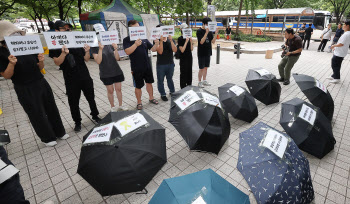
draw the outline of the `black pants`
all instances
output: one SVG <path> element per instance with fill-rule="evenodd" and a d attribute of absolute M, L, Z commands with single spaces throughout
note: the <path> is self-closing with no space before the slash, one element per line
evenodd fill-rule
<path fill-rule="evenodd" d="M 309 48 L 310 40 L 311 40 L 311 36 L 305 36 L 303 45 L 303 49 L 305 49 L 305 45 L 307 41 L 307 50 Z"/>
<path fill-rule="evenodd" d="M 192 72 L 193 60 L 192 56 L 185 56 L 187 57 L 180 58 L 180 85 L 181 89 L 184 88 L 189 85 L 192 85 Z"/>
<path fill-rule="evenodd" d="M 81 116 L 80 112 L 79 103 L 81 94 L 81 90 L 89 104 L 91 112 L 90 115 L 94 116 L 98 116 L 99 113 L 96 105 L 94 91 L 93 82 L 91 78 L 86 80 L 81 80 L 66 82 L 66 87 L 71 114 L 73 119 L 76 124 L 80 125 L 81 123 Z"/>
<path fill-rule="evenodd" d="M 320 44 L 318 48 L 318 50 L 324 51 L 324 49 L 328 41 L 327 39 L 323 39 Z"/>
<path fill-rule="evenodd" d="M 18 97 L 20 103 L 27 114 L 32 125 L 37 135 L 38 135 L 42 142 L 47 143 L 52 141 L 56 141 L 56 138 L 62 137 L 66 134 L 53 94 L 50 86 L 46 80 L 43 78 L 39 80 L 25 85 L 14 85 L 14 88 Z"/>
<path fill-rule="evenodd" d="M 304 36 L 300 36 L 300 37 L 302 40 L 303 41 L 304 40 Z"/>
<path fill-rule="evenodd" d="M 12 177 L 6 181 L 1 184 L 0 185 L 0 203 L 3 204 L 29 204 L 29 201 L 25 200 L 24 192 L 19 179 L 19 174 L 16 174 L 16 175 Z M 11 161 L 9 160 L 6 152 L 4 148 L 5 147 L 0 146 L 0 156 L 2 161 L 8 165 L 13 165 Z"/>
<path fill-rule="evenodd" d="M 335 79 L 340 79 L 340 71 L 342 62 L 344 58 L 343 57 L 339 57 L 334 55 L 333 56 L 331 64 L 333 71 L 333 75 L 331 76 Z"/>

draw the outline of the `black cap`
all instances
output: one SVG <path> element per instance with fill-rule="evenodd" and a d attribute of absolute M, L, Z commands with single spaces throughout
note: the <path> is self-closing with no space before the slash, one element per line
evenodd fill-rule
<path fill-rule="evenodd" d="M 64 25 L 69 25 L 70 28 L 72 28 L 74 27 L 70 24 L 64 21 L 60 20 L 59 20 L 55 22 L 54 26 L 55 30 L 59 30 L 59 28 L 66 26 Z"/>

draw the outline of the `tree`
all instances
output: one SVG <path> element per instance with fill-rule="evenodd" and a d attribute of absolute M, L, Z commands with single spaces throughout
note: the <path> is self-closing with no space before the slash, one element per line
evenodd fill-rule
<path fill-rule="evenodd" d="M 177 0 L 176 9 L 175 8 L 176 15 L 177 13 L 179 17 L 182 17 L 185 12 L 186 22 L 189 26 L 190 24 L 190 18 L 195 17 L 197 17 L 201 15 L 203 11 L 203 1 L 201 0 Z"/>
<path fill-rule="evenodd" d="M 336 23 L 338 24 L 340 21 L 342 16 L 349 6 L 350 5 L 350 1 L 348 0 L 327 0 L 333 5 L 334 9 L 333 7 L 334 14 L 336 18 Z"/>
<path fill-rule="evenodd" d="M 2 0 L 0 6 L 0 18 L 5 12 L 9 12 L 9 10 L 11 10 L 16 2 L 16 0 Z"/>
<path fill-rule="evenodd" d="M 239 33 L 239 29 L 240 23 L 241 13 L 243 4 L 243 0 L 240 0 L 240 4 L 239 8 L 238 19 L 236 27 L 236 35 L 240 34 Z"/>
<path fill-rule="evenodd" d="M 225 11 L 225 10 L 227 11 L 238 10 L 240 1 L 234 0 L 213 0 L 212 3 L 212 5 L 215 5 L 217 11 Z"/>

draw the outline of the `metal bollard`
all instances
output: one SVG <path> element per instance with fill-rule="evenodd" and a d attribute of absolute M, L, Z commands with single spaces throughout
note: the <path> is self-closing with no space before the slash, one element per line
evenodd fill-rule
<path fill-rule="evenodd" d="M 240 57 L 240 42 L 238 42 L 237 45 L 237 59 L 241 58 Z"/>
<path fill-rule="evenodd" d="M 216 64 L 220 64 L 220 44 L 217 44 L 217 57 Z"/>

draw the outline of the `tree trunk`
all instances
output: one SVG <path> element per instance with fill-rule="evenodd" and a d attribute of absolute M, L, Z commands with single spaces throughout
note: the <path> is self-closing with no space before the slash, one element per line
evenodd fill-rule
<path fill-rule="evenodd" d="M 189 13 L 187 11 L 186 13 L 186 24 L 189 25 L 190 25 Z"/>
<path fill-rule="evenodd" d="M 75 18 L 71 17 L 72 22 L 74 27 L 74 29 L 76 29 L 76 25 L 75 24 L 74 19 Z"/>
<path fill-rule="evenodd" d="M 82 1 L 84 0 L 78 0 L 78 6 L 79 18 L 81 13 L 82 13 L 82 8 L 81 10 Z"/>
<path fill-rule="evenodd" d="M 45 32 L 44 24 L 43 24 L 42 20 L 42 16 L 38 16 L 40 15 L 37 16 L 39 20 L 42 27 L 42 31 Z"/>
<path fill-rule="evenodd" d="M 251 34 L 253 34 L 253 30 L 254 18 L 254 14 L 253 12 L 252 17 L 251 30 Z"/>
<path fill-rule="evenodd" d="M 41 33 L 38 25 L 36 21 L 36 16 L 34 16 L 30 15 L 34 21 L 38 31 L 38 33 Z"/>
<path fill-rule="evenodd" d="M 62 4 L 62 0 L 59 0 L 58 6 L 59 12 L 59 14 L 60 20 L 64 20 L 64 9 Z"/>
<path fill-rule="evenodd" d="M 240 20 L 241 16 L 241 12 L 242 8 L 243 0 L 240 0 L 240 4 L 239 9 L 238 19 L 236 27 L 236 34 L 238 34 L 239 30 Z"/>
<path fill-rule="evenodd" d="M 148 0 L 148 6 L 147 13 L 150 14 L 150 0 Z"/>

